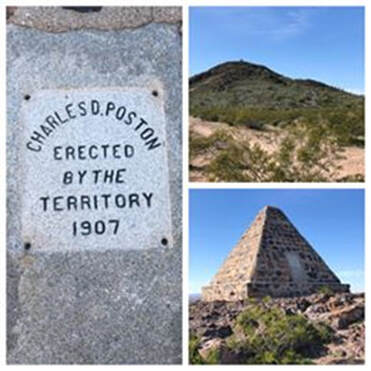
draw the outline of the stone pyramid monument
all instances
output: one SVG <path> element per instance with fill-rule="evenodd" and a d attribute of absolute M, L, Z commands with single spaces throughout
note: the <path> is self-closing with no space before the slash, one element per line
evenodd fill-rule
<path fill-rule="evenodd" d="M 283 297 L 307 295 L 318 291 L 320 287 L 327 286 L 335 292 L 349 292 L 349 285 L 342 283 L 305 239 L 301 235 L 281 210 L 267 205 L 259 212 L 251 226 L 244 234 L 239 242 L 232 250 L 217 273 L 213 278 L 210 285 L 202 288 L 202 300 L 206 301 L 225 300 L 230 301 L 241 300 L 248 297 Z"/>

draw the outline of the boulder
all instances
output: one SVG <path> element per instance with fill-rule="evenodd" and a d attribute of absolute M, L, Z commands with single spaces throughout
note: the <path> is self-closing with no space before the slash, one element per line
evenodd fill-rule
<path fill-rule="evenodd" d="M 349 307 L 347 307 L 331 312 L 331 318 L 332 326 L 336 329 L 345 329 L 350 325 L 356 322 L 363 321 L 364 319 L 364 304 L 358 304 L 352 305 Z"/>

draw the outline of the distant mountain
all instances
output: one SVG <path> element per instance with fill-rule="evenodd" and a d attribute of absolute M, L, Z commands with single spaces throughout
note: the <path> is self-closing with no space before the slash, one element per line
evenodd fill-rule
<path fill-rule="evenodd" d="M 196 293 L 194 294 L 189 294 L 189 304 L 192 304 L 196 302 L 201 299 L 201 294 Z"/>
<path fill-rule="evenodd" d="M 204 72 L 191 77 L 189 81 L 190 89 L 190 105 L 191 109 L 198 106 L 209 107 L 219 106 L 274 108 L 323 108 L 341 106 L 345 105 L 349 107 L 363 102 L 364 97 L 346 92 L 342 90 L 311 79 L 293 79 L 282 75 L 264 66 L 242 61 L 233 61 L 218 65 Z"/>

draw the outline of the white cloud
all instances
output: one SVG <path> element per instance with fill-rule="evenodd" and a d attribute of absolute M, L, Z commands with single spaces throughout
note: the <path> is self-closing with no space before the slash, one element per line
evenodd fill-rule
<path fill-rule="evenodd" d="M 299 35 L 306 31 L 311 25 L 310 19 L 311 17 L 311 11 L 308 9 L 295 9 L 284 12 L 271 7 L 272 8 L 261 8 L 259 9 L 253 8 L 242 11 L 241 9 L 236 8 L 224 13 L 225 18 L 223 18 L 223 27 L 231 29 L 237 34 L 237 33 L 241 36 L 266 36 L 274 40 L 278 41 Z"/>

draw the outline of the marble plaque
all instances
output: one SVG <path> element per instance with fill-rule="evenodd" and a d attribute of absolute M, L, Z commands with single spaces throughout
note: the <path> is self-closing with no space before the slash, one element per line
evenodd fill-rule
<path fill-rule="evenodd" d="M 25 249 L 43 250 L 88 249 L 133 249 L 166 248 L 172 246 L 166 134 L 162 91 L 142 88 L 113 88 L 93 89 L 77 90 L 41 90 L 23 98 L 20 127 L 22 131 L 20 180 L 22 216 L 21 220 L 22 236 Z"/>

